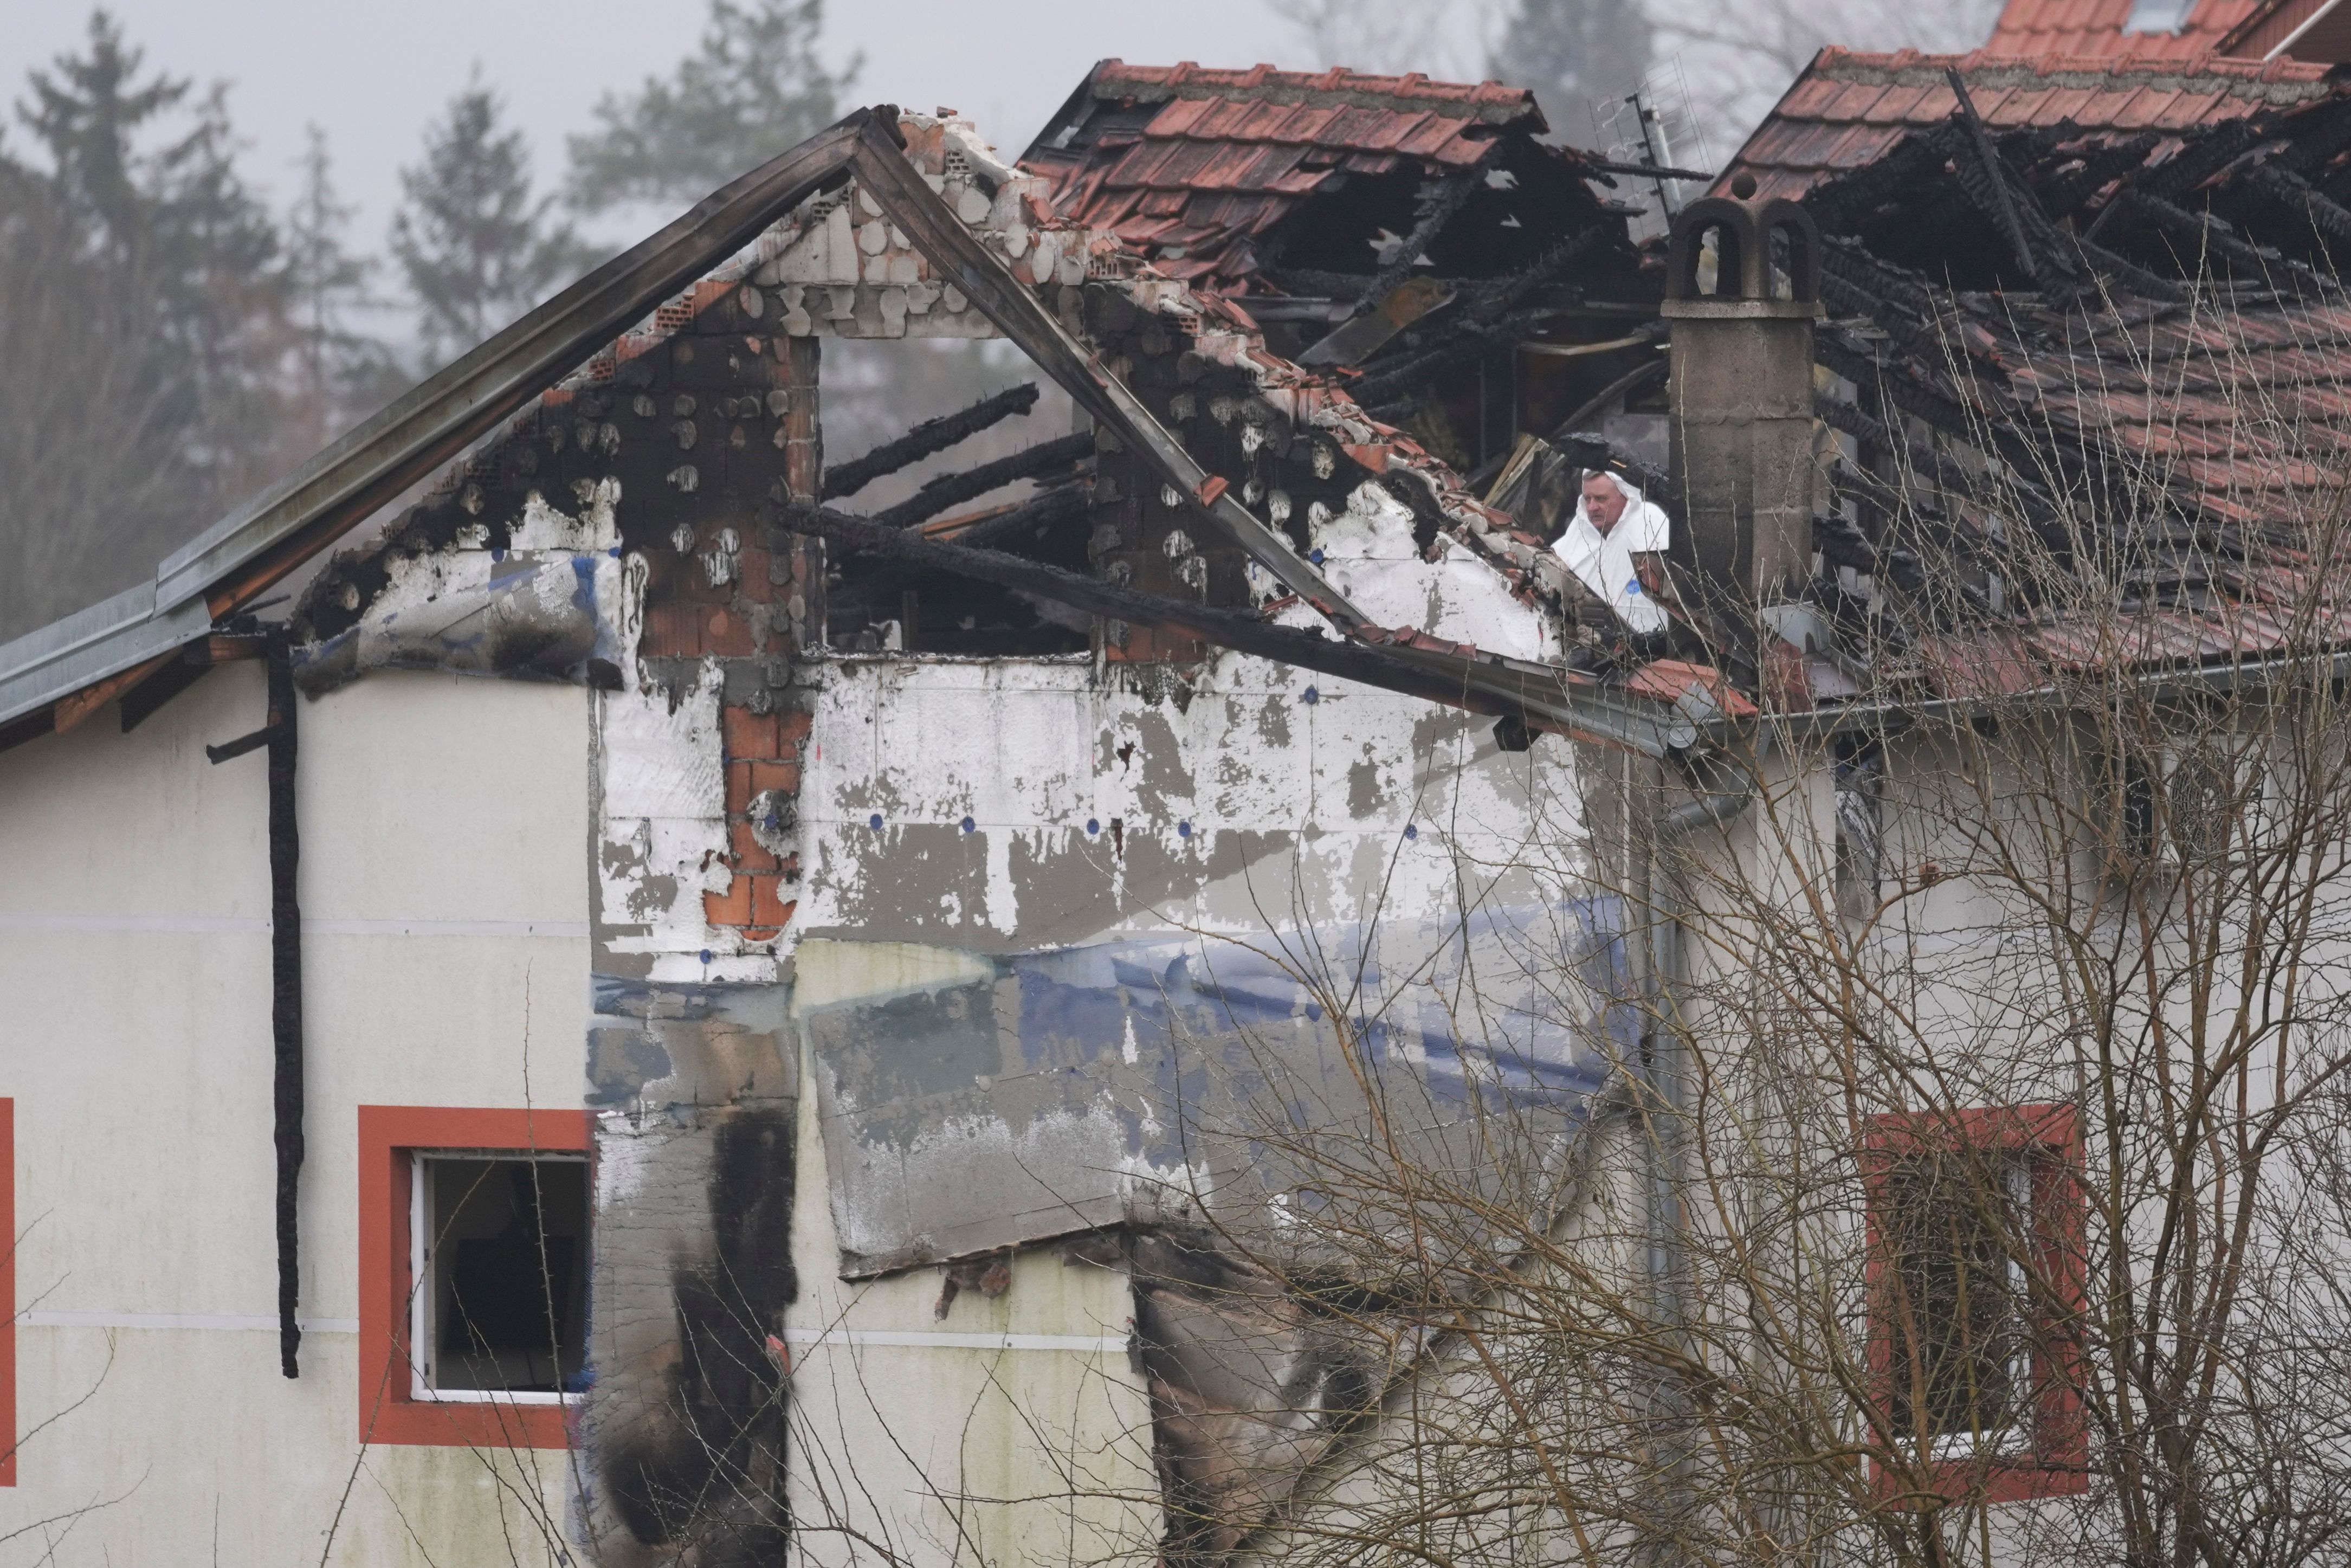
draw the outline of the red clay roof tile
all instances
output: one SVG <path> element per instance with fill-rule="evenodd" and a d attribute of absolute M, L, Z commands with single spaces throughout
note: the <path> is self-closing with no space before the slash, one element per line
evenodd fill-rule
<path fill-rule="evenodd" d="M 1544 125 L 1531 91 L 1497 83 L 1459 84 L 1334 70 L 1307 75 L 1260 66 L 1244 71 L 1207 69 L 1188 62 L 1172 67 L 1132 66 L 1113 59 L 1097 67 L 1082 90 L 1097 102 L 1159 105 L 1123 151 L 1106 140 L 1084 161 L 1040 169 L 1060 179 L 1055 204 L 1067 217 L 1115 229 L 1131 243 L 1190 244 L 1152 222 L 1169 211 L 1161 195 L 1249 193 L 1241 204 L 1220 205 L 1213 225 L 1197 200 L 1184 201 L 1203 253 L 1186 256 L 1185 276 L 1206 273 L 1243 231 L 1260 232 L 1336 173 L 1388 173 L 1412 162 L 1446 168 L 1474 167 L 1492 151 L 1497 130 L 1539 132 Z"/>
<path fill-rule="evenodd" d="M 2085 34 L 2062 44 L 2080 53 L 2020 57 L 2009 48 L 1989 48 L 1960 56 L 1923 56 L 1908 50 L 1875 56 L 1830 47 L 1817 56 L 1723 172 L 1723 185 L 1736 172 L 1749 172 L 1772 194 L 1799 195 L 1819 179 L 1873 162 L 1906 131 L 1929 127 L 1948 118 L 1957 107 L 1944 73 L 1956 67 L 1966 79 L 1980 113 L 2001 127 L 2074 125 L 2094 135 L 2151 129 L 2181 130 L 2322 97 L 2333 91 L 2324 66 L 2290 61 L 2258 62 L 2210 56 L 2179 58 L 2100 50 L 2097 39 Z M 2113 11 L 2112 26 L 2118 30 L 2131 0 L 2082 0 L 2086 28 Z M 1868 128 L 1826 154 L 1812 131 L 1828 127 Z M 2204 12 L 2226 4 L 2249 14 L 2252 0 L 2201 0 Z M 2012 16 L 2028 0 L 2011 0 Z"/>
<path fill-rule="evenodd" d="M 2247 24 L 2262 7 L 2261 0 L 2195 0 L 2179 32 L 2126 33 L 2123 30 L 2133 10 L 2133 0 L 2009 0 L 1984 48 L 1987 53 L 2011 56 L 2044 56 L 2055 53 L 2132 57 L 2142 60 L 2185 60 L 2218 51 L 2226 38 Z"/>

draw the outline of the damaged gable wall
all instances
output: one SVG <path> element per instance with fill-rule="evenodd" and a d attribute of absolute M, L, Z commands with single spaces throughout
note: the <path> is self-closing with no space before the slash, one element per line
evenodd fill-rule
<path fill-rule="evenodd" d="M 1269 1029 L 1298 1069 L 1343 1080 L 1317 988 L 1247 946 L 1266 937 L 1387 962 L 1396 987 L 1458 981 L 1465 863 L 1491 941 L 1582 939 L 1590 912 L 1568 909 L 1575 771 L 1562 750 L 1499 751 L 1487 720 L 1119 622 L 1076 618 L 1078 653 L 1023 659 L 842 652 L 820 546 L 771 527 L 777 507 L 821 496 L 820 339 L 988 335 L 991 324 L 854 183 L 812 199 L 745 256 L 669 303 L 472 454 L 374 545 L 331 561 L 296 608 L 297 677 L 322 711 L 360 711 L 410 683 L 485 675 L 553 703 L 588 687 L 584 737 L 539 760 L 580 768 L 583 886 L 568 928 L 585 947 L 587 1018 L 574 1018 L 597 1134 L 591 1365 L 569 1527 L 600 1563 L 770 1561 L 789 1529 L 805 1543 L 871 1529 L 925 1556 L 973 1531 L 1025 1556 L 1050 1541 L 1150 1542 L 1170 1460 L 1172 1390 L 1202 1381 L 1177 1347 L 1136 1337 L 1129 1268 L 1024 1246 L 1110 1227 L 1196 1220 L 1236 1172 L 1184 1146 L 1185 1051 L 1215 1036 L 1218 1113 L 1248 1109 L 1237 1051 Z M 1540 544 L 1478 504 L 1428 452 L 1272 354 L 1246 315 L 1137 269 L 1111 239 L 1054 216 L 1039 179 L 1005 166 L 959 121 L 908 118 L 907 154 L 947 208 L 1250 507 L 1389 634 L 1540 660 L 1557 651 Z M 1096 435 L 1074 478 L 1088 488 L 1071 557 L 1123 586 L 1320 624 L 1117 440 Z M 1598 1082 L 1590 1009 L 1464 1031 L 1399 992 L 1381 1050 L 1459 1103 L 1468 1077 L 1501 1071 L 1572 1100 Z"/>

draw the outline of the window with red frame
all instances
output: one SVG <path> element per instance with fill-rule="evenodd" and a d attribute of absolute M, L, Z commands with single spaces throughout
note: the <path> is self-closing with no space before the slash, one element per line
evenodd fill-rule
<path fill-rule="evenodd" d="M 2078 1491 L 2086 1483 L 2072 1327 L 2082 1300 L 2082 1203 L 2076 1119 L 2071 1106 L 2034 1105 L 1879 1118 L 1872 1128 L 1868 1163 L 1872 1364 L 1884 1419 L 1896 1442 L 1928 1463 L 1939 1484 L 1984 1488 L 1994 1500 Z"/>
<path fill-rule="evenodd" d="M 582 1111 L 360 1106 L 360 1427 L 362 1442 L 559 1448 L 568 1443 L 565 1404 L 579 1392 L 583 1375 L 590 1207 L 589 1120 Z"/>

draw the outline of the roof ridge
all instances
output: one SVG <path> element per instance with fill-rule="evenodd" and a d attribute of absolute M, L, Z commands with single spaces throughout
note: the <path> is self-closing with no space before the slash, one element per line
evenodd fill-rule
<path fill-rule="evenodd" d="M 1260 63 L 1246 69 L 1206 68 L 1187 59 L 1170 67 L 1150 67 L 1109 58 L 1097 66 L 1089 81 L 1097 98 L 1131 97 L 1144 101 L 1177 98 L 1213 98 L 1234 101 L 1299 102 L 1317 99 L 1356 106 L 1395 109 L 1405 105 L 1453 118 L 1476 118 L 1494 124 L 1507 124 L 1540 114 L 1532 90 L 1489 78 L 1474 82 L 1440 81 L 1416 71 L 1399 76 L 1359 72 L 1340 65 L 1317 72 L 1292 71 Z"/>
<path fill-rule="evenodd" d="M 1818 77 L 1840 80 L 1838 72 L 1858 70 L 1939 72 L 1953 67 L 1968 76 L 2000 70 L 2022 71 L 2044 78 L 2066 75 L 2160 78 L 2223 77 L 2248 82 L 2286 80 L 2324 80 L 2331 68 L 2324 64 L 2280 58 L 2267 61 L 2207 51 L 2187 56 L 2115 54 L 2018 54 L 1984 47 L 1964 53 L 1928 55 L 1909 48 L 1890 52 L 1861 51 L 1828 45 L 1797 79 Z"/>

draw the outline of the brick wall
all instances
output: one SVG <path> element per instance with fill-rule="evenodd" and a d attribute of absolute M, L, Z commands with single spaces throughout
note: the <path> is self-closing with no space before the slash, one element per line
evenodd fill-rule
<path fill-rule="evenodd" d="M 737 929 L 747 944 L 773 941 L 791 919 L 800 866 L 789 849 L 809 716 L 791 702 L 790 661 L 821 626 L 822 561 L 819 545 L 803 540 L 775 553 L 763 546 L 762 515 L 772 499 L 816 497 L 822 465 L 818 408 L 819 341 L 812 338 L 769 339 L 750 379 L 741 364 L 707 395 L 724 406 L 756 397 L 762 418 L 737 423 L 723 406 L 713 440 L 732 442 L 737 431 L 756 431 L 772 450 L 754 454 L 738 445 L 727 453 L 718 489 L 697 497 L 672 482 L 671 536 L 649 546 L 658 564 L 649 582 L 640 656 L 647 661 L 718 659 L 726 678 L 722 713 L 731 878 L 726 892 L 704 894 L 705 917 L 713 926 Z M 741 309 L 729 298 L 698 302 L 697 325 Z M 672 392 L 679 429 L 702 413 L 675 401 L 696 394 Z"/>

